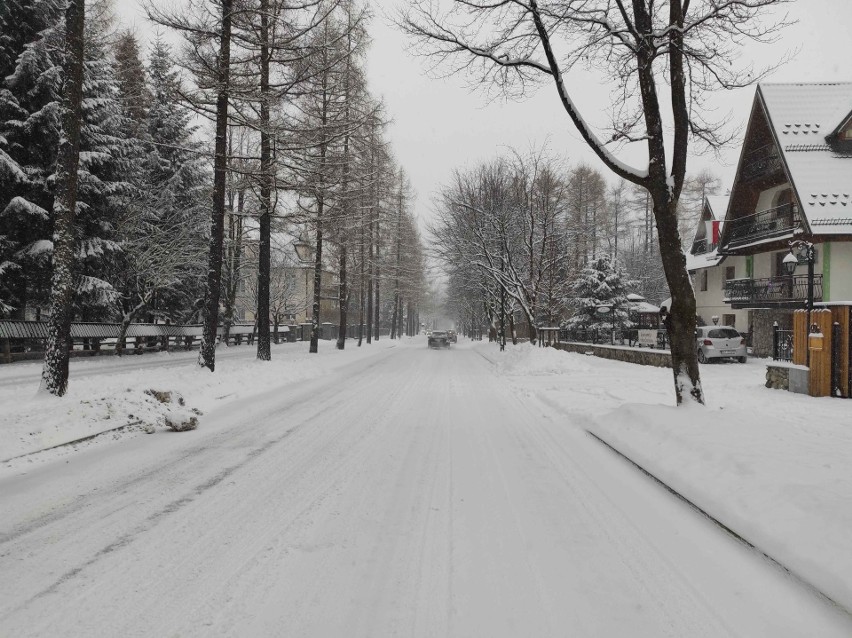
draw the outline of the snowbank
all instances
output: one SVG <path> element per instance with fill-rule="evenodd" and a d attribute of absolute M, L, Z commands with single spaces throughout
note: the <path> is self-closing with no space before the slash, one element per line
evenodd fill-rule
<path fill-rule="evenodd" d="M 37 451 L 124 426 L 110 436 L 124 436 L 166 426 L 167 422 L 183 422 L 200 414 L 199 425 L 203 428 L 203 414 L 216 407 L 280 386 L 317 377 L 356 358 L 369 356 L 395 344 L 389 340 L 382 340 L 367 347 L 358 348 L 351 342 L 344 351 L 337 351 L 332 342 L 321 342 L 319 354 L 309 355 L 307 343 L 272 345 L 272 362 L 256 361 L 256 347 L 244 346 L 218 349 L 215 374 L 197 366 L 197 352 L 160 353 L 140 356 L 106 357 L 72 360 L 69 390 L 63 399 L 37 393 L 41 369 L 41 362 L 13 364 L 0 367 L 0 405 L 4 406 L 0 419 L 0 461 Z M 179 393 L 186 404 L 163 403 L 150 394 L 149 390 Z"/>
<path fill-rule="evenodd" d="M 509 349 L 505 356 L 489 352 L 501 373 L 512 377 L 512 385 L 557 408 L 604 440 L 846 608 L 852 611 L 852 546 L 848 538 L 852 520 L 852 429 L 848 426 L 850 404 L 842 399 L 817 399 L 762 387 L 766 361 L 750 360 L 748 364 L 716 364 L 702 366 L 702 381 L 708 397 L 708 408 L 685 411 L 674 407 L 671 372 L 550 350 L 526 347 Z"/>

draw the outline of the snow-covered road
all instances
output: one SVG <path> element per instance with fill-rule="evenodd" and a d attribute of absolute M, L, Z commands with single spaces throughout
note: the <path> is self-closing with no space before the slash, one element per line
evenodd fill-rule
<path fill-rule="evenodd" d="M 449 351 L 428 351 L 421 343 L 377 351 L 323 377 L 275 389 L 207 413 L 197 432 L 134 437 L 114 446 L 97 446 L 0 480 L 0 636 L 374 636 L 783 637 L 852 635 L 850 619 L 733 539 L 588 437 L 579 416 L 566 415 L 513 387 L 478 350 L 464 343 Z"/>

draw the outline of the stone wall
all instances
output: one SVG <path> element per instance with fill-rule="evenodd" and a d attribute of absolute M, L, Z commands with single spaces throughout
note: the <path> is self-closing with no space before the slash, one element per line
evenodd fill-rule
<path fill-rule="evenodd" d="M 765 387 L 773 389 L 780 389 L 802 394 L 809 394 L 809 370 L 806 366 L 801 366 L 784 363 L 768 364 L 767 366 Z"/>
<path fill-rule="evenodd" d="M 764 309 L 757 309 L 752 312 L 752 340 L 753 356 L 765 358 L 773 356 L 773 327 L 776 320 L 781 330 L 792 330 L 792 310 Z"/>
<path fill-rule="evenodd" d="M 551 345 L 556 349 L 584 354 L 591 354 L 598 357 L 643 365 L 659 367 L 671 367 L 671 356 L 668 351 L 617 346 L 602 345 L 568 342 L 570 343 L 558 343 Z"/>
<path fill-rule="evenodd" d="M 786 367 L 767 365 L 766 378 L 766 382 L 765 387 L 772 389 L 789 390 L 789 369 Z"/>

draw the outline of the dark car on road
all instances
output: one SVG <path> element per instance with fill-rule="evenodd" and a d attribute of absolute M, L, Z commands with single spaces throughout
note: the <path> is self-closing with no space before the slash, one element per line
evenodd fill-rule
<path fill-rule="evenodd" d="M 433 331 L 428 338 L 428 344 L 429 348 L 450 348 L 450 341 L 447 332 L 443 331 Z"/>

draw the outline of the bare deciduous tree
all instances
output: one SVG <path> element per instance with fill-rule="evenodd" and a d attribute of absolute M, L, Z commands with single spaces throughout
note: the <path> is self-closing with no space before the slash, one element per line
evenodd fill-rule
<path fill-rule="evenodd" d="M 761 75 L 739 63 L 739 46 L 745 42 L 770 42 L 785 23 L 784 19 L 765 22 L 767 11 L 791 0 L 587 0 L 579 3 L 560 0 L 455 0 L 447 12 L 430 0 L 414 0 L 399 16 L 399 24 L 420 43 L 423 51 L 455 71 L 465 70 L 485 84 L 511 94 L 523 94 L 529 84 L 551 79 L 560 103 L 587 145 L 614 174 L 647 190 L 653 206 L 663 266 L 673 299 L 669 327 L 676 402 L 704 403 L 694 341 L 695 301 L 685 264 L 677 221 L 677 206 L 684 183 L 690 140 L 715 148 L 727 139 L 719 124 L 704 119 L 706 94 L 712 89 L 741 87 L 754 81 Z M 642 142 L 647 152 L 647 166 L 635 168 L 624 163 L 584 118 L 572 97 L 568 72 L 581 65 L 600 73 L 610 82 L 616 99 L 609 141 L 616 143 Z"/>

